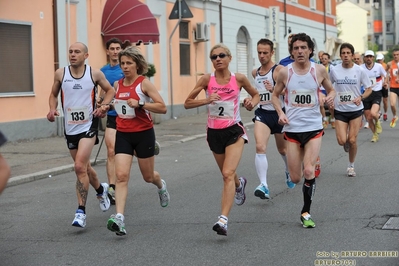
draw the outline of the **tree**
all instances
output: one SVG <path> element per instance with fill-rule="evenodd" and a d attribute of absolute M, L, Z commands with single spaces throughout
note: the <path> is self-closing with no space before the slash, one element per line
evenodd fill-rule
<path fill-rule="evenodd" d="M 147 73 L 144 74 L 144 76 L 145 76 L 149 79 L 154 76 L 156 72 L 155 65 L 151 63 L 148 64 L 148 69 Z"/>

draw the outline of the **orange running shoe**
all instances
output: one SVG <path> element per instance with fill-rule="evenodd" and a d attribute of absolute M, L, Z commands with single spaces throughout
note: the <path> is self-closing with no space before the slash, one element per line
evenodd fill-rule
<path fill-rule="evenodd" d="M 321 170 L 320 158 L 319 155 L 316 161 L 315 168 L 315 178 L 318 178 L 319 174 L 320 176 Z"/>

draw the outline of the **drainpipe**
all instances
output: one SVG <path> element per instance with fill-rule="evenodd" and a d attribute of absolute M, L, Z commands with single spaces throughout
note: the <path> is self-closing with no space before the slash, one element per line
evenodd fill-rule
<path fill-rule="evenodd" d="M 174 106 L 173 97 L 173 73 L 172 68 L 173 70 L 172 57 L 172 38 L 174 34 L 182 19 L 181 14 L 181 1 L 179 0 L 178 3 L 179 17 L 178 21 L 171 34 L 169 38 L 169 61 L 170 65 L 169 69 L 170 73 L 170 87 L 171 105 L 171 119 L 174 119 L 173 104 Z"/>
<path fill-rule="evenodd" d="M 323 1 L 324 9 L 324 44 L 326 43 L 327 37 L 326 21 L 326 0 Z"/>
<path fill-rule="evenodd" d="M 223 29 L 222 14 L 222 0 L 220 0 L 219 7 L 219 15 L 220 31 L 220 43 L 223 43 Z"/>
<path fill-rule="evenodd" d="M 57 0 L 53 0 L 53 40 L 54 58 L 54 67 L 55 71 L 59 68 L 59 64 L 58 43 L 58 25 L 57 6 Z"/>
<path fill-rule="evenodd" d="M 287 35 L 287 18 L 286 11 L 287 13 L 286 8 L 286 0 L 284 0 L 284 29 L 285 27 L 284 34 L 284 39 Z"/>

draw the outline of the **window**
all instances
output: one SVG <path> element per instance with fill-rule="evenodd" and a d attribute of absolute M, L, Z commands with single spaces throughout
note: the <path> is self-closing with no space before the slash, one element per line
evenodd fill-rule
<path fill-rule="evenodd" d="M 189 75 L 191 74 L 190 63 L 190 46 L 191 48 L 190 41 L 190 37 L 189 22 L 187 21 L 181 21 L 179 25 L 179 33 L 180 43 L 179 47 L 180 65 L 180 75 Z"/>
<path fill-rule="evenodd" d="M 316 0 L 310 0 L 310 1 L 309 5 L 311 9 L 315 10 L 316 8 Z"/>
<path fill-rule="evenodd" d="M 326 12 L 327 14 L 331 14 L 331 0 L 325 0 L 326 10 Z"/>
<path fill-rule="evenodd" d="M 33 78 L 32 55 L 32 49 L 31 45 L 32 39 L 31 33 L 32 29 L 31 25 L 25 24 L 10 23 L 2 21 L 0 21 L 0 38 L 2 41 L 0 44 L 0 95 L 6 93 L 33 93 Z"/>
<path fill-rule="evenodd" d="M 367 4 L 370 3 L 370 0 L 365 0 L 366 5 Z"/>

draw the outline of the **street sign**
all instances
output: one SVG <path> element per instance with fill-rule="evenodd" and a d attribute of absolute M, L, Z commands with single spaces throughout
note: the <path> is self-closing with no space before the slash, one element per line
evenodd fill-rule
<path fill-rule="evenodd" d="M 174 19 L 187 18 L 193 18 L 193 15 L 190 10 L 188 6 L 184 0 L 176 0 L 176 1 L 172 10 L 169 17 L 170 20 Z M 180 7 L 180 18 L 179 15 L 179 5 Z M 180 1 L 180 5 L 179 3 Z"/>

